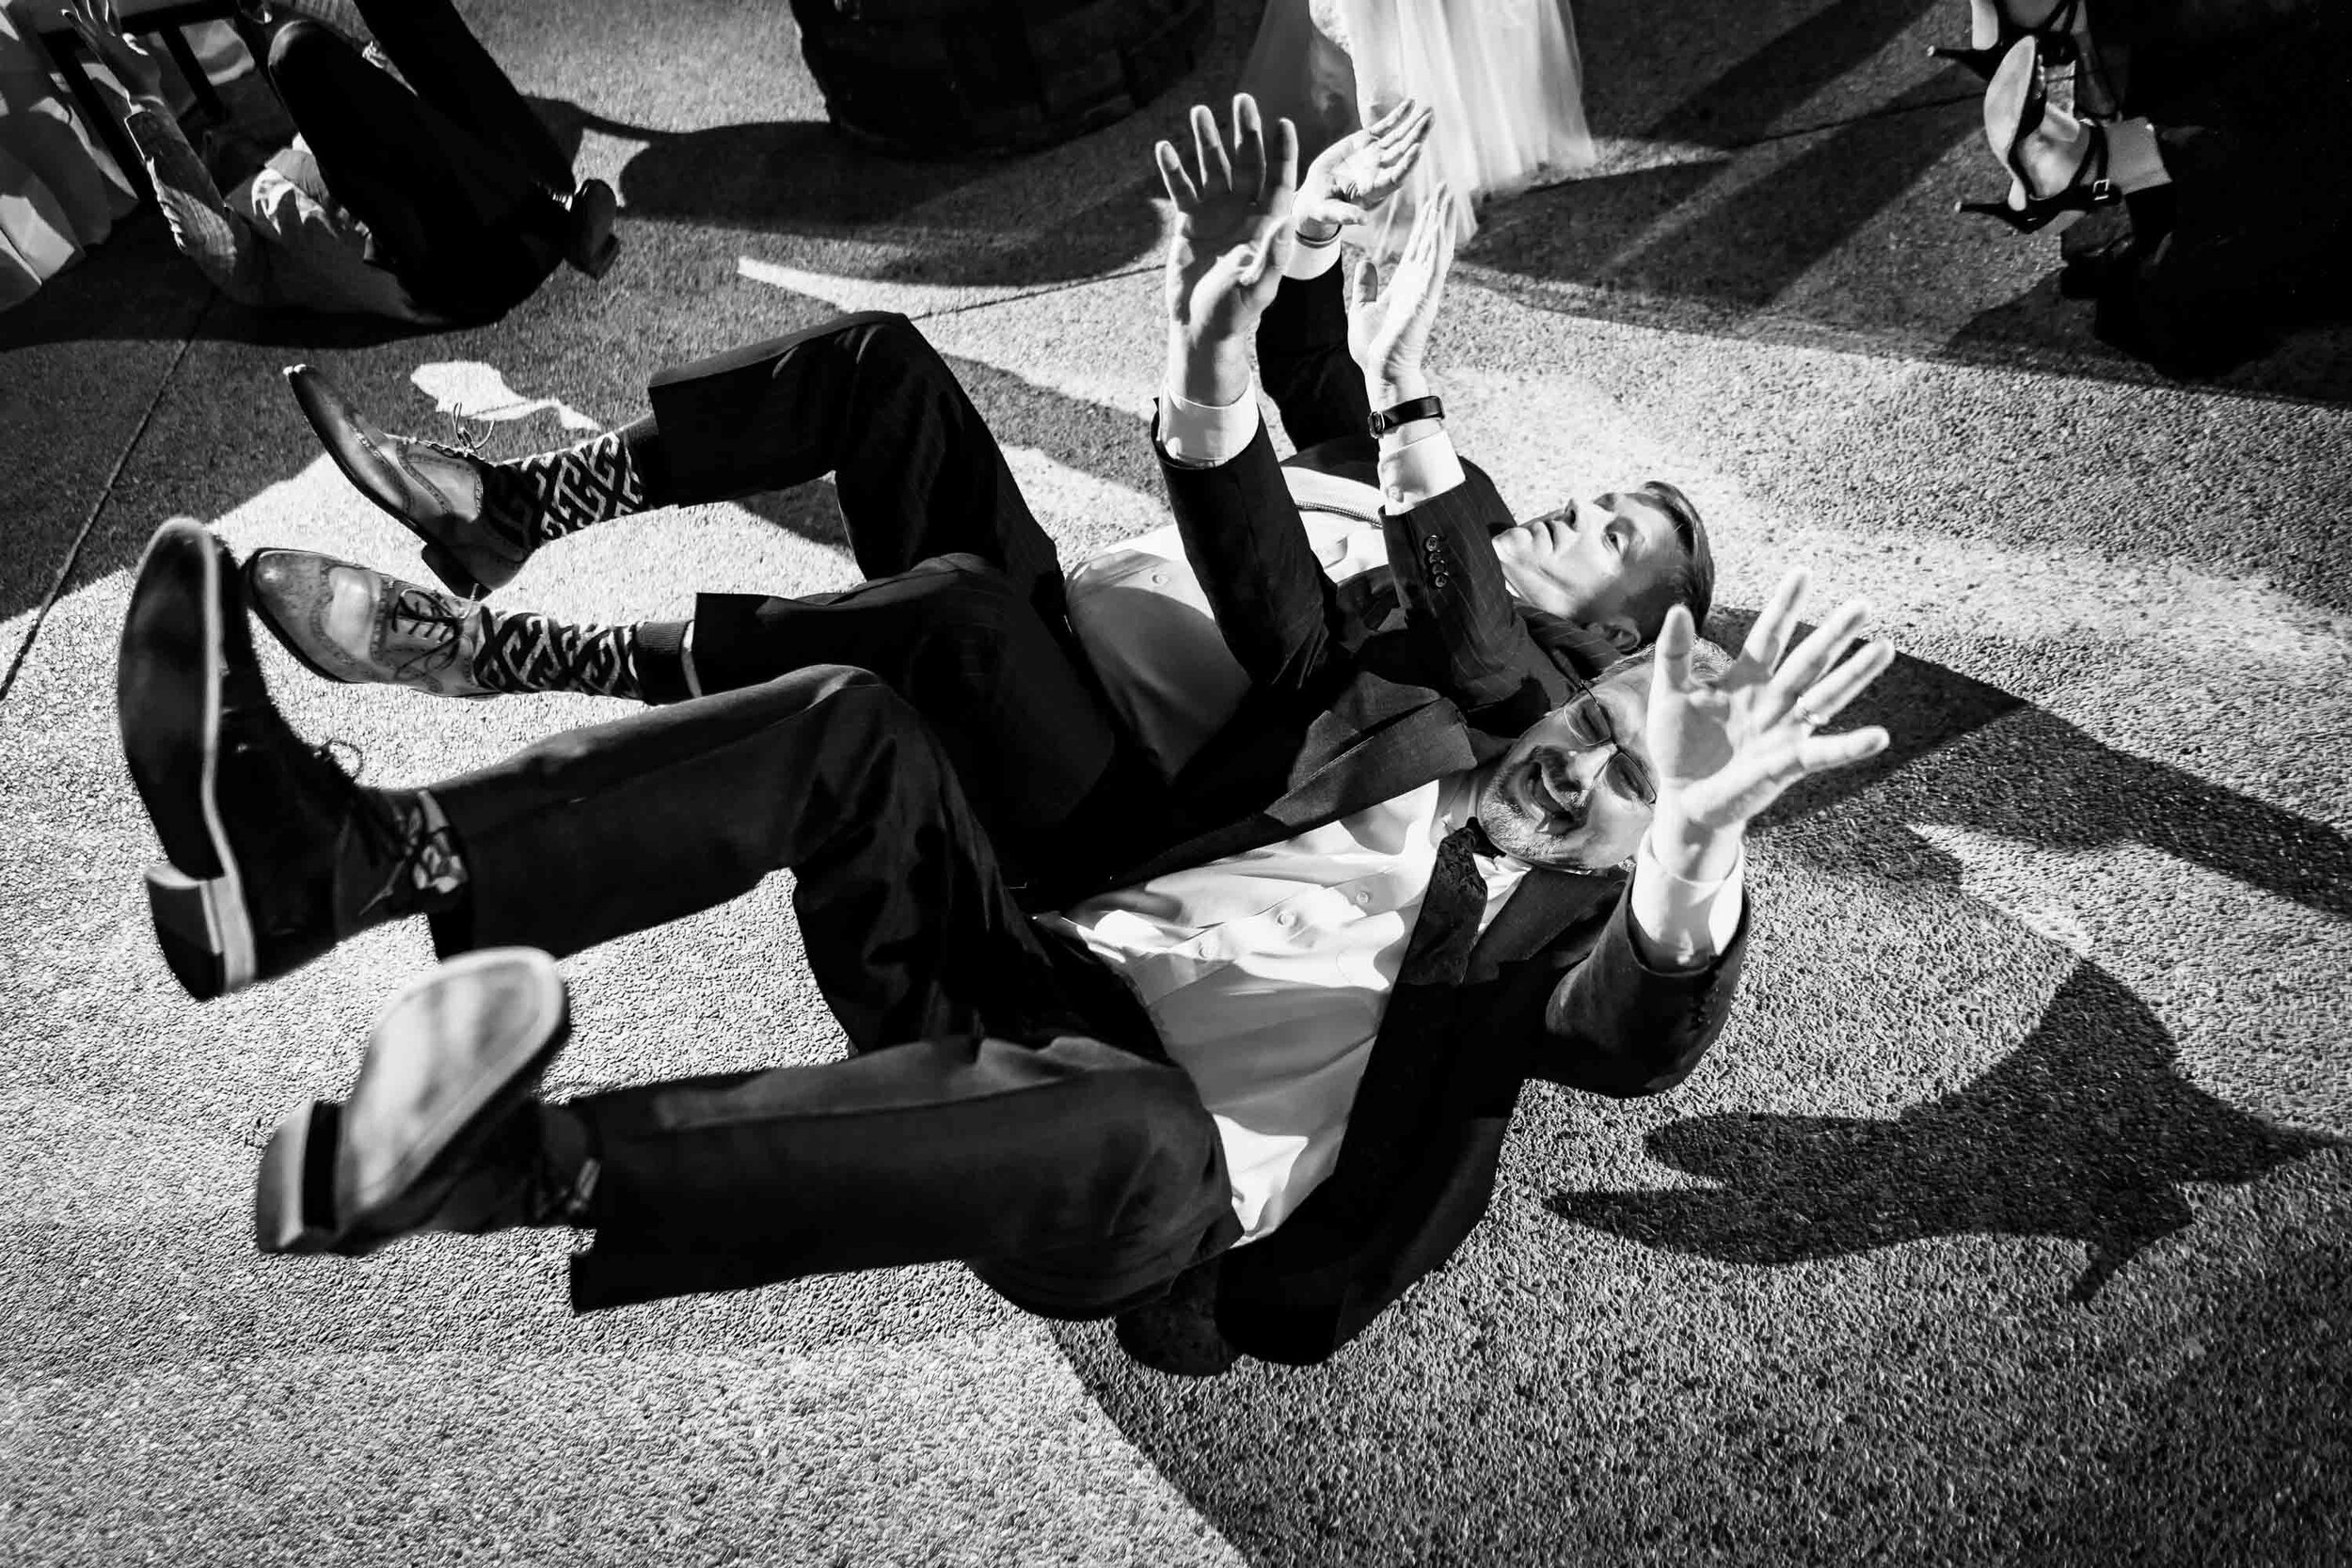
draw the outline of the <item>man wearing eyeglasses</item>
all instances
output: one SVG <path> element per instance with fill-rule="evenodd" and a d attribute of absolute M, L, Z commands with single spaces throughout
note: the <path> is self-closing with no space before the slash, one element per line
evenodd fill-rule
<path fill-rule="evenodd" d="M 1668 613 L 1654 663 L 1627 664 L 1512 733 L 1480 727 L 1464 711 L 1523 700 L 1505 671 L 1513 617 L 1472 509 L 1436 488 L 1405 507 L 1427 564 L 1407 575 L 1407 610 L 1443 616 L 1464 699 L 1369 670 L 1331 633 L 1328 591 L 1249 402 L 1246 343 L 1279 277 L 1296 151 L 1285 122 L 1270 153 L 1253 104 L 1239 99 L 1230 135 L 1196 109 L 1194 163 L 1158 153 L 1180 222 L 1168 266 L 1169 376 L 1159 435 L 1174 505 L 1229 643 L 1252 677 L 1252 716 L 1202 749 L 1175 800 L 1112 800 L 1094 821 L 1118 856 L 1048 899 L 1009 879 L 995 827 L 949 763 L 941 730 L 869 673 L 821 665 L 557 736 L 482 771 L 416 788 L 364 788 L 285 725 L 261 681 L 235 562 L 196 524 L 167 524 L 149 549 L 132 596 L 119 682 L 126 757 L 170 863 L 148 874 L 158 940 L 183 985 L 207 998 L 283 974 L 377 923 L 420 916 L 449 961 L 385 1009 L 351 1098 L 290 1117 L 265 1155 L 256 1213 L 264 1250 L 369 1252 L 410 1232 L 560 1224 L 596 1231 L 572 1271 L 580 1309 L 851 1269 L 958 1259 L 1015 1304 L 1055 1318 L 1117 1315 L 1132 1350 L 1191 1367 L 1240 1351 L 1287 1362 L 1327 1357 L 1457 1246 L 1486 1209 L 1511 1106 L 1529 1077 L 1617 1097 L 1660 1092 L 1686 1076 L 1724 1022 L 1749 923 L 1740 867 L 1744 825 L 1793 781 L 1879 751 L 1883 731 L 1818 735 L 1892 657 L 1857 641 L 1867 609 L 1848 604 L 1791 650 L 1802 578 L 1772 595 L 1737 661 L 1702 681 L 1688 610 Z M 722 903 L 787 868 L 811 970 L 855 1051 L 849 1060 L 541 1101 L 532 1085 L 565 1036 L 559 957 Z M 974 714 L 992 719 L 1039 700 L 1035 685 L 977 657 L 961 673 Z M 1406 261 L 1443 276 L 1441 203 Z M 1170 1346 L 1168 1324 L 1212 1325 L 1213 1355 Z"/>

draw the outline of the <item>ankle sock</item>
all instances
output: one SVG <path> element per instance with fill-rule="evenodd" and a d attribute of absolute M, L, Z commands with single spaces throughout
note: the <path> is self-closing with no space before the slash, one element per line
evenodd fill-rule
<path fill-rule="evenodd" d="M 647 489 L 625 429 L 607 433 L 571 447 L 486 466 L 483 495 L 484 519 L 519 544 L 538 545 L 557 539 L 598 522 L 646 509 Z"/>
<path fill-rule="evenodd" d="M 456 838 L 438 804 L 429 791 L 370 790 L 389 832 L 388 844 L 378 845 L 365 881 L 374 883 L 374 892 L 357 907 L 359 925 L 417 914 L 436 915 L 455 909 L 464 899 L 469 876 Z"/>
<path fill-rule="evenodd" d="M 474 679 L 491 689 L 510 693 L 562 691 L 629 699 L 641 698 L 643 690 L 636 665 L 636 627 L 628 626 L 572 626 L 534 612 L 501 612 L 485 609 L 485 626 L 473 663 Z"/>

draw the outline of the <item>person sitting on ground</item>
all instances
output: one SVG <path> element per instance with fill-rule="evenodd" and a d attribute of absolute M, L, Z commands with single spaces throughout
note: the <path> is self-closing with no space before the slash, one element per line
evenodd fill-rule
<path fill-rule="evenodd" d="M 257 8 L 239 23 L 299 135 L 224 198 L 161 97 L 161 63 L 137 40 L 120 32 L 103 0 L 66 0 L 75 30 L 120 86 L 124 126 L 141 154 L 177 245 L 222 293 L 243 304 L 375 316 L 430 326 L 493 321 L 532 293 L 560 261 L 599 277 L 618 255 L 613 191 L 600 180 L 579 182 L 556 141 L 447 0 L 356 0 L 356 12 L 374 38 L 366 50 L 327 23 L 297 14 L 278 21 Z"/>

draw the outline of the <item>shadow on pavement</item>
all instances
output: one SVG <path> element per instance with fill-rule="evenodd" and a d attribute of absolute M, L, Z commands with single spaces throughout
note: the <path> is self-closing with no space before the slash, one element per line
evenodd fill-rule
<path fill-rule="evenodd" d="M 903 253 L 867 275 L 877 279 L 1009 286 L 1061 282 L 1093 277 L 1153 249 L 1162 223 L 1152 199 L 1157 180 L 1138 175 L 1089 207 L 1039 231 L 1032 213 L 1009 209 L 987 214 L 979 230 L 950 223 L 940 231 L 910 226 L 894 236 L 891 226 L 919 207 L 1005 169 L 1003 161 L 914 161 L 879 155 L 818 121 L 745 123 L 676 134 L 631 126 L 576 112 L 570 124 L 649 143 L 622 170 L 617 186 L 629 215 L 777 234 L 829 238 L 903 240 Z"/>
<path fill-rule="evenodd" d="M 2035 1031 L 2016 1051 L 1963 1090 L 1886 1119 L 1731 1114 L 1685 1118 L 1648 1134 L 1645 1147 L 1661 1164 L 1718 1184 L 1707 1190 L 1556 1193 L 1548 1202 L 1560 1216 L 1644 1244 L 1745 1266 L 1779 1267 L 1941 1237 L 1985 1235 L 2058 1238 L 2086 1243 L 2089 1262 L 2069 1294 L 2085 1303 L 2137 1253 L 2194 1221 L 2180 1184 L 2250 1181 L 2278 1165 L 2337 1145 L 2331 1138 L 2278 1130 L 2211 1097 L 2179 1076 L 2173 1039 L 2142 1001 L 2096 964 L 2085 962 L 2059 987 Z"/>

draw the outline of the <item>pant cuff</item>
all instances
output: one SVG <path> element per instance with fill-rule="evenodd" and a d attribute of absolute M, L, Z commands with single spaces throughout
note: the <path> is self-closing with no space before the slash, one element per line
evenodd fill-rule
<path fill-rule="evenodd" d="M 643 699 L 649 705 L 665 705 L 688 701 L 695 694 L 686 673 L 685 644 L 692 621 L 643 622 L 636 628 L 634 666 Z"/>

